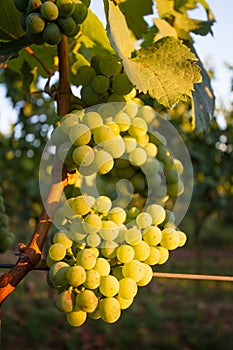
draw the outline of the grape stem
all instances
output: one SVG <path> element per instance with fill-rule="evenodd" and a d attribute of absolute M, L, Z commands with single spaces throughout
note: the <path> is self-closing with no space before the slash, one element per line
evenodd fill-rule
<path fill-rule="evenodd" d="M 0 305 L 11 294 L 22 279 L 40 263 L 43 246 L 54 214 L 64 188 L 69 182 L 69 174 L 66 167 L 63 167 L 62 179 L 60 176 L 60 170 L 62 166 L 59 156 L 55 155 L 52 176 L 52 182 L 45 206 L 48 209 L 43 208 L 31 239 L 28 245 L 19 242 L 19 250 L 18 259 L 15 265 L 11 269 L 10 271 L 0 276 Z M 56 98 L 58 115 L 62 116 L 66 114 L 70 111 L 70 102 L 71 96 L 69 70 L 68 53 L 68 46 L 67 37 L 63 36 L 61 41 L 58 45 L 59 71 L 59 83 Z M 50 217 L 47 213 L 47 210 L 50 214 Z"/>

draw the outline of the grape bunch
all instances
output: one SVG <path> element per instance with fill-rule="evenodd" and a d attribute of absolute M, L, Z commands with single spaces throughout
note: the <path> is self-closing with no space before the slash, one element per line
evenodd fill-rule
<path fill-rule="evenodd" d="M 2 194 L 2 189 L 0 186 L 0 253 L 3 253 L 11 247 L 14 241 L 14 235 L 13 233 L 9 231 L 9 219 L 7 215 L 5 213 L 5 209 L 4 200 Z"/>
<path fill-rule="evenodd" d="M 93 56 L 89 65 L 83 65 L 78 68 L 75 78 L 75 83 L 82 86 L 81 93 L 82 100 L 85 107 L 107 102 L 123 102 L 133 98 L 136 94 L 136 91 L 133 85 L 124 71 L 121 61 L 115 56 L 110 54 L 106 55 L 97 55 Z"/>
<path fill-rule="evenodd" d="M 58 156 L 69 168 L 78 173 L 78 194 L 66 198 L 57 210 L 53 221 L 58 230 L 52 234 L 47 259 L 47 263 L 50 268 L 48 279 L 51 286 L 59 291 L 56 302 L 58 310 L 66 313 L 68 323 L 72 326 L 81 326 L 88 317 L 112 323 L 118 320 L 122 311 L 131 305 L 137 293 L 139 287 L 146 286 L 153 277 L 153 266 L 165 263 L 169 257 L 169 251 L 185 245 L 186 235 L 176 226 L 174 213 L 166 207 L 166 203 L 181 194 L 183 190 L 182 174 L 183 166 L 179 160 L 174 158 L 169 150 L 166 138 L 158 131 L 160 121 L 152 107 L 139 105 L 133 101 L 118 103 L 114 102 L 101 104 L 87 109 L 74 112 L 63 117 L 60 124 L 52 133 L 51 140 L 57 147 Z"/>
<path fill-rule="evenodd" d="M 21 20 L 21 26 L 33 43 L 40 44 L 47 43 L 51 45 L 57 45 L 61 40 L 62 34 L 63 34 L 69 37 L 75 37 L 80 30 L 80 25 L 86 19 L 88 12 L 88 8 L 90 4 L 90 0 L 14 0 L 14 3 L 17 9 L 22 12 L 20 20 Z"/>

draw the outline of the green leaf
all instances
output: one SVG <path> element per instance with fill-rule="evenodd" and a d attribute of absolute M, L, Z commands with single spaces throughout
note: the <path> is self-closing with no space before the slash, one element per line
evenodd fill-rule
<path fill-rule="evenodd" d="M 17 39 L 7 42 L 1 42 L 0 45 L 0 63 L 3 67 L 5 65 L 7 61 L 14 58 L 18 55 L 20 50 L 25 47 L 31 44 L 31 41 L 25 36 L 24 36 Z"/>
<path fill-rule="evenodd" d="M 0 0 L 0 9 L 1 7 L 0 16 L 0 41 L 4 41 L 11 40 L 21 37 L 24 33 L 20 24 L 20 13 L 16 8 L 14 4 L 13 0 Z"/>

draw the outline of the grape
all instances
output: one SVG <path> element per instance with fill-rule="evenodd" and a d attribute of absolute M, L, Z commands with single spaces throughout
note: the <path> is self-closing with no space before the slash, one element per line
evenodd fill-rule
<path fill-rule="evenodd" d="M 76 27 L 76 23 L 74 19 L 70 16 L 68 17 L 64 17 L 66 18 L 60 17 L 59 17 L 58 21 L 57 19 L 57 23 L 61 32 L 69 37 L 73 36 L 74 31 L 75 33 Z"/>
<path fill-rule="evenodd" d="M 144 263 L 149 265 L 153 265 L 158 264 L 161 258 L 160 247 L 158 247 L 150 246 L 150 253 L 147 259 L 144 260 Z"/>
<path fill-rule="evenodd" d="M 112 89 L 117 93 L 121 95 L 127 95 L 133 89 L 133 85 L 126 74 L 125 72 L 114 77 L 114 78 L 112 82 Z"/>
<path fill-rule="evenodd" d="M 155 226 L 151 226 L 147 228 L 146 228 L 143 233 L 143 240 L 148 244 L 152 246 L 155 246 L 159 244 L 162 238 L 162 232 L 159 227 Z"/>
<path fill-rule="evenodd" d="M 184 190 L 184 185 L 182 181 L 180 180 L 176 183 L 172 184 L 168 184 L 167 187 L 167 192 L 170 194 L 168 195 L 174 196 L 178 196 L 182 194 Z"/>
<path fill-rule="evenodd" d="M 104 141 L 111 140 L 115 137 L 113 132 L 111 128 L 109 126 L 105 125 L 101 125 L 101 126 L 95 129 L 94 130 L 94 140 L 97 145 L 103 143 Z"/>
<path fill-rule="evenodd" d="M 100 236 L 96 233 L 90 233 L 92 234 L 88 234 L 86 240 L 87 245 L 90 247 L 98 247 L 100 245 L 101 241 L 101 240 Z"/>
<path fill-rule="evenodd" d="M 124 112 L 119 112 L 121 113 L 116 114 L 114 118 L 114 122 L 118 124 L 120 128 L 120 132 L 121 131 L 123 132 L 128 130 L 130 126 L 131 122 L 131 121 L 128 115 Z"/>
<path fill-rule="evenodd" d="M 116 109 L 114 108 L 114 104 L 108 103 L 106 104 L 102 104 L 98 107 L 97 112 L 98 110 L 98 114 L 99 112 L 103 118 L 113 117 L 116 113 Z"/>
<path fill-rule="evenodd" d="M 144 265 L 139 261 L 135 259 L 134 259 L 129 262 L 124 264 L 123 269 L 122 267 L 122 272 L 124 276 L 124 277 L 128 277 L 133 279 L 137 282 L 142 279 L 142 278 L 144 274 Z"/>
<path fill-rule="evenodd" d="M 133 118 L 137 115 L 138 111 L 138 106 L 136 102 L 131 99 L 131 100 L 126 103 L 125 106 L 124 110 L 122 111 L 125 112 L 131 119 Z"/>
<path fill-rule="evenodd" d="M 81 251 L 77 254 L 77 264 L 81 265 L 85 270 L 88 270 L 93 269 L 96 263 L 96 258 L 97 260 L 95 253 L 89 248 L 87 248 Z"/>
<path fill-rule="evenodd" d="M 131 136 L 137 138 L 137 137 L 141 137 L 145 135 L 146 135 L 148 128 L 146 123 L 143 118 L 135 117 L 132 121 L 130 128 L 129 128 L 128 132 L 130 135 Z"/>
<path fill-rule="evenodd" d="M 117 103 L 121 102 L 125 102 L 126 100 L 124 96 L 122 95 L 116 94 L 118 93 L 114 93 L 112 94 L 108 97 L 107 102 L 119 102 Z"/>
<path fill-rule="evenodd" d="M 168 260 L 169 256 L 169 252 L 166 248 L 162 247 L 161 248 L 160 246 L 156 248 L 160 251 L 160 258 L 158 262 L 158 264 L 163 264 Z"/>
<path fill-rule="evenodd" d="M 103 94 L 109 89 L 110 83 L 109 79 L 106 76 L 102 75 L 96 75 L 93 79 L 91 83 L 91 86 L 96 93 Z"/>
<path fill-rule="evenodd" d="M 79 85 L 86 86 L 90 85 L 92 80 L 96 75 L 95 71 L 91 66 L 83 65 L 84 66 L 80 66 L 77 70 L 76 77 L 76 84 Z"/>
<path fill-rule="evenodd" d="M 95 269 L 91 269 L 86 272 L 86 280 L 84 284 L 84 287 L 90 289 L 94 290 L 95 289 L 99 287 L 101 281 L 101 277 L 100 273 L 96 270 Z"/>
<path fill-rule="evenodd" d="M 167 174 L 166 175 L 166 182 L 170 184 L 176 184 L 179 180 L 179 175 L 177 171 L 175 170 L 171 170 L 173 169 L 169 170 Z"/>
<path fill-rule="evenodd" d="M 79 24 L 83 23 L 87 16 L 88 12 L 88 8 L 85 3 L 81 2 L 83 1 L 75 0 L 75 8 L 72 14 L 73 19 L 74 17 L 75 22 Z"/>
<path fill-rule="evenodd" d="M 112 55 L 105 55 L 101 57 L 99 61 L 99 68 L 102 74 L 108 76 L 114 76 L 117 72 L 119 66 L 118 65 L 118 61 L 116 57 Z"/>
<path fill-rule="evenodd" d="M 58 45 L 61 40 L 61 32 L 57 24 L 55 23 L 48 23 L 45 28 L 43 32 L 43 38 L 48 44 L 53 45 Z"/>
<path fill-rule="evenodd" d="M 162 238 L 160 244 L 163 247 L 169 250 L 173 250 L 177 248 L 179 246 L 180 242 L 180 237 L 179 232 L 172 228 L 166 228 L 162 230 Z"/>
<path fill-rule="evenodd" d="M 134 190 L 134 193 L 139 193 L 143 192 L 146 188 L 147 186 L 147 182 L 145 176 L 141 172 L 137 172 L 131 177 L 130 181 L 133 186 Z"/>
<path fill-rule="evenodd" d="M 66 277 L 66 274 L 68 270 L 70 267 L 67 263 L 60 261 L 59 262 L 55 262 L 51 267 L 49 271 L 49 278 L 54 288 L 58 288 L 57 289 L 66 287 L 67 285 L 68 287 L 68 281 Z"/>
<path fill-rule="evenodd" d="M 124 276 L 119 282 L 119 290 L 118 294 L 121 298 L 126 299 L 130 299 L 134 298 L 137 293 L 138 288 L 137 285 L 137 284 L 134 279 L 127 277 L 125 278 Z"/>
<path fill-rule="evenodd" d="M 95 155 L 95 157 L 94 159 L 96 171 L 100 174 L 105 174 L 109 172 L 113 167 L 114 166 L 114 162 L 112 157 L 110 154 L 103 150 L 99 150 Z"/>
<path fill-rule="evenodd" d="M 27 10 L 26 8 L 26 13 L 29 14 L 33 12 L 35 13 L 36 12 L 40 11 L 41 5 L 42 7 L 42 2 L 39 0 L 29 0 L 28 3 Z"/>
<path fill-rule="evenodd" d="M 86 106 L 90 106 L 98 104 L 100 100 L 100 95 L 95 92 L 92 88 L 91 86 L 87 85 L 85 87 L 84 85 L 82 89 L 81 90 L 81 97 Z"/>
<path fill-rule="evenodd" d="M 73 153 L 72 154 L 73 161 L 79 166 L 84 167 L 90 166 L 93 163 L 95 156 L 93 149 L 89 146 L 87 145 L 83 145 L 74 149 Z M 91 172 L 91 169 L 90 170 Z"/>
<path fill-rule="evenodd" d="M 111 121 L 106 121 L 106 125 L 111 128 L 111 129 L 113 132 L 114 136 L 119 136 L 120 134 L 120 128 L 117 123 L 115 123 Z"/>
<path fill-rule="evenodd" d="M 133 260 L 135 255 L 135 253 L 134 249 L 131 245 L 127 244 L 122 244 L 117 250 L 117 259 L 122 263 L 127 263 Z"/>
<path fill-rule="evenodd" d="M 100 196 L 96 198 L 94 206 L 94 209 L 100 213 L 103 213 L 105 215 L 110 211 L 112 204 L 111 199 L 106 196 Z"/>
<path fill-rule="evenodd" d="M 128 215 L 127 213 L 128 218 L 133 219 L 134 219 L 139 215 L 140 211 L 137 207 L 131 207 L 128 211 Z"/>
<path fill-rule="evenodd" d="M 145 146 L 145 150 L 147 154 L 147 157 L 155 158 L 157 154 L 157 146 L 154 144 L 150 142 Z"/>
<path fill-rule="evenodd" d="M 66 17 L 71 16 L 75 9 L 75 3 L 74 5 L 73 0 L 56 0 L 56 4 L 59 10 L 59 16 L 62 17 Z"/>
<path fill-rule="evenodd" d="M 121 137 L 122 136 L 117 136 L 112 139 L 105 141 L 104 141 L 102 145 L 104 150 L 110 154 L 113 158 L 118 158 L 122 156 L 124 154 L 125 150 L 125 144 Z"/>
<path fill-rule="evenodd" d="M 75 214 L 83 216 L 87 214 L 91 211 L 91 208 L 94 203 L 94 198 L 90 196 L 86 195 L 79 196 L 75 197 L 74 201 L 73 201 L 71 206 L 75 213 Z"/>
<path fill-rule="evenodd" d="M 152 204 L 147 207 L 146 212 L 150 214 L 152 218 L 152 221 L 153 225 L 157 225 L 156 226 L 160 224 L 165 220 L 166 214 L 165 209 L 160 205 L 154 204 Z"/>
<path fill-rule="evenodd" d="M 101 74 L 101 72 L 99 66 L 100 60 L 102 59 L 103 55 L 94 55 L 92 58 L 90 64 L 91 62 L 91 68 L 92 66 L 94 70 L 97 74 Z"/>
<path fill-rule="evenodd" d="M 98 299 L 93 291 L 89 290 L 82 290 L 76 297 L 76 305 L 82 310 L 88 313 L 94 312 L 97 307 L 98 303 Z"/>
<path fill-rule="evenodd" d="M 148 134 L 147 134 L 140 136 L 136 137 L 137 142 L 138 146 L 139 146 L 145 149 L 145 148 L 149 142 L 149 138 Z"/>
<path fill-rule="evenodd" d="M 159 162 L 156 158 L 147 158 L 147 160 L 145 164 L 143 164 L 141 168 L 142 170 L 146 175 L 147 176 L 155 175 L 161 168 L 161 166 Z"/>
<path fill-rule="evenodd" d="M 28 0 L 14 0 L 14 4 L 17 9 L 21 12 L 26 12 L 26 11 L 28 4 Z"/>
<path fill-rule="evenodd" d="M 108 214 L 108 219 L 114 221 L 118 226 L 126 221 L 126 213 L 124 209 L 119 207 L 115 207 L 111 209 Z"/>
<path fill-rule="evenodd" d="M 135 150 L 137 146 L 137 142 L 135 138 L 128 136 L 124 136 L 123 139 L 125 143 L 125 151 L 126 153 L 130 153 L 134 150 Z"/>
<path fill-rule="evenodd" d="M 70 285 L 74 287 L 77 287 L 81 285 L 85 282 L 86 278 L 86 272 L 84 268 L 82 266 L 78 265 L 75 265 L 70 267 L 66 274 L 67 279 Z"/>
<path fill-rule="evenodd" d="M 40 14 L 35 13 L 31 13 L 27 16 L 26 21 L 26 30 L 31 33 L 33 34 L 37 34 L 42 33 L 45 27 L 45 22 L 41 16 L 40 15 Z"/>
<path fill-rule="evenodd" d="M 66 253 L 66 248 L 63 244 L 59 243 L 55 243 L 51 245 L 49 249 L 49 255 L 52 260 L 57 261 L 61 260 L 65 257 Z"/>
<path fill-rule="evenodd" d="M 136 245 L 133 246 L 134 252 L 134 259 L 141 261 L 142 261 L 146 260 L 149 256 L 150 252 L 150 247 L 146 242 L 142 241 Z"/>
<path fill-rule="evenodd" d="M 66 234 L 65 232 L 59 231 L 58 232 L 57 231 L 53 237 L 53 243 L 61 243 L 66 249 L 71 247 L 73 242 L 69 238 Z"/>
<path fill-rule="evenodd" d="M 73 311 L 67 313 L 66 316 L 67 320 L 70 325 L 74 327 L 78 327 L 82 325 L 86 321 L 87 315 L 87 313 L 77 307 L 75 307 Z"/>
<path fill-rule="evenodd" d="M 70 290 L 67 290 L 60 292 L 57 297 L 56 301 L 56 305 L 59 311 L 64 312 L 71 312 L 73 308 L 73 298 L 72 291 Z"/>
<path fill-rule="evenodd" d="M 100 126 L 103 125 L 103 120 L 100 114 L 96 112 L 88 111 L 90 112 L 85 113 L 84 117 L 83 118 L 82 122 L 89 127 L 90 130 L 95 129 L 95 128 Z"/>
<path fill-rule="evenodd" d="M 147 264 L 145 263 L 143 264 L 144 268 L 144 274 L 141 280 L 140 279 L 137 283 L 138 286 L 144 286 L 148 284 L 149 284 L 153 277 L 153 272 L 152 268 Z"/>
<path fill-rule="evenodd" d="M 120 305 L 120 308 L 123 309 L 128 309 L 126 308 L 130 307 L 134 300 L 134 298 L 129 299 L 125 299 L 123 298 L 118 295 L 117 294 L 116 298 L 118 301 Z"/>
<path fill-rule="evenodd" d="M 102 222 L 100 218 L 97 214 L 89 213 L 85 218 L 83 223 L 83 227 L 86 232 L 92 234 L 99 232 L 102 226 Z"/>
<path fill-rule="evenodd" d="M 117 253 L 117 248 L 118 246 L 115 241 L 104 241 L 101 246 L 101 252 L 103 256 L 109 259 L 112 259 L 116 257 Z"/>
<path fill-rule="evenodd" d="M 186 243 L 187 237 L 185 233 L 181 231 L 177 231 L 179 235 L 180 240 L 179 247 L 181 247 Z"/>
<path fill-rule="evenodd" d="M 121 314 L 120 304 L 116 298 L 112 297 L 108 297 L 101 300 L 99 310 L 101 317 L 104 321 L 108 323 L 112 323 L 116 322 L 119 318 Z"/>
<path fill-rule="evenodd" d="M 91 138 L 91 132 L 88 126 L 84 124 L 80 123 L 71 128 L 69 134 L 70 141 L 77 146 L 85 145 L 88 144 Z"/>
<path fill-rule="evenodd" d="M 105 240 L 108 241 L 112 241 L 118 236 L 119 230 L 119 229 L 116 223 L 110 220 L 106 221 L 102 221 L 102 226 L 99 232 L 100 236 Z"/>
<path fill-rule="evenodd" d="M 53 3 L 49 1 L 45 1 L 47 2 L 43 3 L 40 10 L 41 14 L 46 20 L 53 21 L 57 19 L 59 14 L 58 7 Z"/>
<path fill-rule="evenodd" d="M 143 165 L 146 161 L 147 160 L 147 156 L 145 150 L 143 148 L 137 147 L 135 149 L 130 152 L 129 156 L 129 160 L 134 166 L 138 166 L 139 167 Z"/>
<path fill-rule="evenodd" d="M 104 258 L 100 257 L 98 257 L 96 261 L 96 263 L 94 267 L 94 270 L 98 271 L 101 276 L 105 276 L 109 275 L 110 271 L 110 265 L 108 261 Z"/>
<path fill-rule="evenodd" d="M 184 169 L 182 163 L 181 164 L 180 160 L 176 159 L 174 159 L 173 169 L 177 170 L 177 171 L 180 175 L 182 174 Z"/>
<path fill-rule="evenodd" d="M 119 283 L 116 277 L 115 277 L 111 275 L 106 275 L 108 276 L 102 276 L 101 278 L 101 282 L 99 288 L 99 289 L 102 294 L 103 295 L 107 297 L 112 297 L 116 295 L 118 293 L 119 289 Z"/>
<path fill-rule="evenodd" d="M 139 214 L 136 219 L 136 224 L 141 228 L 146 228 L 150 226 L 151 226 L 152 222 L 152 218 L 150 214 L 143 212 Z"/>

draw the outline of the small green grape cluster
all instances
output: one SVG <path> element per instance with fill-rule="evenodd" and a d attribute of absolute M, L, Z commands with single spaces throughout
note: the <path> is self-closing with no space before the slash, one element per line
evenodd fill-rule
<path fill-rule="evenodd" d="M 70 325 L 76 327 L 80 326 L 86 321 L 87 317 L 94 319 L 101 319 L 108 323 L 114 323 L 119 319 L 122 310 L 127 309 L 133 302 L 139 287 L 145 286 L 149 284 L 153 276 L 152 266 L 165 263 L 169 256 L 169 251 L 182 246 L 186 240 L 186 235 L 176 227 L 172 214 L 159 205 L 153 204 L 148 206 L 145 211 L 139 212 L 133 207 L 126 211 L 119 207 L 112 207 L 112 203 L 109 197 L 105 196 L 94 197 L 86 195 L 82 195 L 68 199 L 60 210 L 59 215 L 63 214 L 66 221 L 60 229 L 53 234 L 47 258 L 47 263 L 50 268 L 48 279 L 51 286 L 58 290 L 56 304 L 59 311 L 66 313 L 67 320 Z"/>
<path fill-rule="evenodd" d="M 13 233 L 9 231 L 9 217 L 5 214 L 5 210 L 4 199 L 2 195 L 2 189 L 0 186 L 0 253 L 3 253 L 11 247 L 14 241 L 15 237 Z"/>
<path fill-rule="evenodd" d="M 33 43 L 40 44 L 47 43 L 51 45 L 57 45 L 61 40 L 62 34 L 63 34 L 69 37 L 75 37 L 80 30 L 80 25 L 86 19 L 88 12 L 88 8 L 90 4 L 90 0 L 14 0 L 14 4 L 19 11 L 22 12 L 21 19 L 21 26 Z"/>
<path fill-rule="evenodd" d="M 75 79 L 76 84 L 82 86 L 81 91 L 81 97 L 85 107 L 106 102 L 121 102 L 129 100 L 136 96 L 136 90 L 123 69 L 122 63 L 113 55 L 95 55 L 91 60 L 90 65 L 83 65 L 78 68 Z"/>

